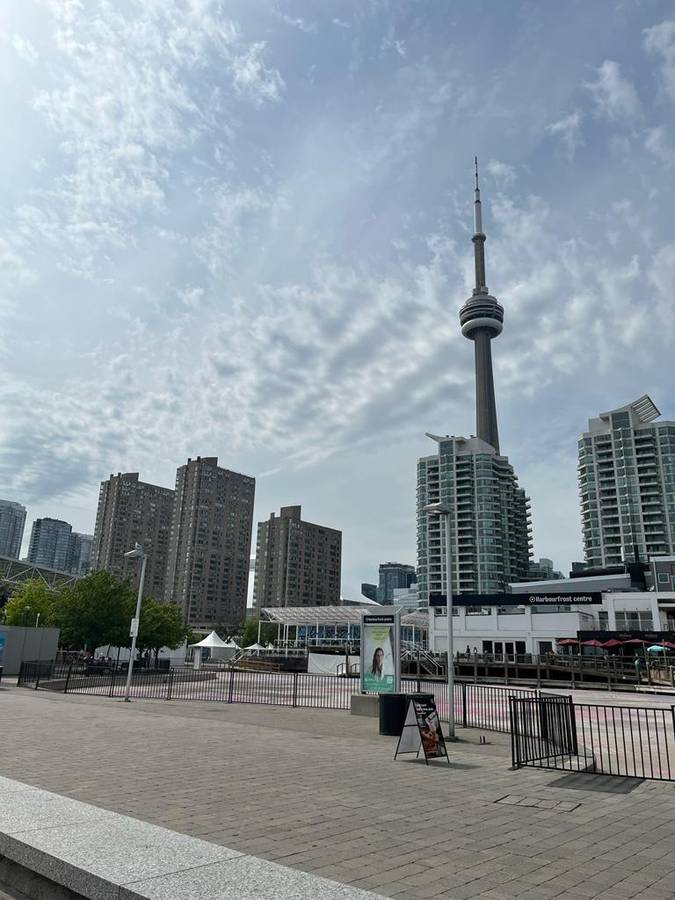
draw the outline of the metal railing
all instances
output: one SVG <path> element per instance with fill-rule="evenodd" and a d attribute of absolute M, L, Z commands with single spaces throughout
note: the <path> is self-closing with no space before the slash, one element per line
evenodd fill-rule
<path fill-rule="evenodd" d="M 513 767 L 530 766 L 573 772 L 583 772 L 669 781 L 675 781 L 675 707 L 646 707 L 600 704 L 575 703 L 569 698 L 510 698 Z"/>
<path fill-rule="evenodd" d="M 175 667 L 168 670 L 134 669 L 130 695 L 135 698 L 192 701 L 202 700 L 235 703 L 256 703 L 282 706 L 350 710 L 352 695 L 360 691 L 360 680 L 352 675 L 329 675 L 282 672 L 245 671 L 236 669 Z M 18 682 L 19 686 L 69 693 L 116 697 L 123 696 L 127 665 L 119 667 L 112 665 L 104 671 L 97 671 L 81 663 L 23 662 Z M 456 683 L 454 700 L 457 725 L 507 732 L 509 723 L 509 697 L 513 695 L 530 697 L 539 695 L 537 691 L 524 688 L 462 683 Z M 432 679 L 404 677 L 401 683 L 402 693 L 429 693 L 433 695 L 441 718 L 448 718 L 447 682 Z"/>

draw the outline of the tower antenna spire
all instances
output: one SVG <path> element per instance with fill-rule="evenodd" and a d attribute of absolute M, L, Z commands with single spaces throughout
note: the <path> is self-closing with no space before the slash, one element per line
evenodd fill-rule
<path fill-rule="evenodd" d="M 482 224 L 482 211 L 478 175 L 478 161 L 477 156 L 474 157 L 475 173 L 474 206 L 474 234 L 472 239 L 474 244 L 475 274 L 475 283 L 474 294 L 478 294 L 487 293 L 485 266 L 485 244 L 486 236 L 483 231 Z"/>
<path fill-rule="evenodd" d="M 486 237 L 482 227 L 482 215 L 478 173 L 478 159 L 474 156 L 474 232 L 473 237 L 475 269 L 475 285 L 472 294 L 460 310 L 460 321 L 463 335 L 473 341 L 475 346 L 476 395 L 476 436 L 489 444 L 499 453 L 499 444 L 491 350 L 491 342 L 502 330 L 504 312 L 501 304 L 487 291 L 485 271 L 485 246 Z"/>

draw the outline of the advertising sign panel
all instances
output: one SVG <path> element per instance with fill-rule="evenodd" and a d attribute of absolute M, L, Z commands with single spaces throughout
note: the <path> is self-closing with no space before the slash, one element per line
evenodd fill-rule
<path fill-rule="evenodd" d="M 361 659 L 360 670 L 361 692 L 366 693 L 393 693 L 399 691 L 400 683 L 400 616 L 398 611 L 384 614 L 363 614 L 361 626 Z"/>

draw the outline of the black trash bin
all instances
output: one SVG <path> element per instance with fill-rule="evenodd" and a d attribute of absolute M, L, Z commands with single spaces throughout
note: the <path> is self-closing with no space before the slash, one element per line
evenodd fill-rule
<path fill-rule="evenodd" d="M 414 698 L 418 700 L 431 701 L 435 698 L 432 694 L 424 693 L 414 694 L 393 693 L 389 694 L 380 694 L 379 701 L 379 735 L 400 736 L 404 725 L 409 699 Z"/>

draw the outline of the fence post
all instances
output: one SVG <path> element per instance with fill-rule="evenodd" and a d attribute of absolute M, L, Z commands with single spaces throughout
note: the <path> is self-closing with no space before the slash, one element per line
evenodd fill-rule
<path fill-rule="evenodd" d="M 233 690 L 233 685 L 235 670 L 233 666 L 230 671 L 230 678 L 228 692 L 228 697 L 227 702 L 232 704 Z"/>
<path fill-rule="evenodd" d="M 467 708 L 466 697 L 467 687 L 465 682 L 461 682 L 462 706 L 462 723 L 463 727 L 467 727 Z"/>
<path fill-rule="evenodd" d="M 297 708 L 297 693 L 298 675 L 297 671 L 293 673 L 293 700 L 292 704 L 293 708 Z"/>
<path fill-rule="evenodd" d="M 173 668 L 169 668 L 169 675 L 167 689 L 167 695 L 166 699 L 171 701 L 172 697 L 173 680 L 174 676 Z"/>
<path fill-rule="evenodd" d="M 516 769 L 520 767 L 520 762 L 516 757 L 516 746 L 517 718 L 515 705 L 516 703 L 516 698 L 512 696 L 508 696 L 509 706 L 509 719 L 511 742 L 512 768 Z"/>
<path fill-rule="evenodd" d="M 37 667 L 35 686 L 35 691 L 37 691 L 39 686 L 41 670 L 41 666 L 39 661 Z"/>
<path fill-rule="evenodd" d="M 23 679 L 25 662 L 22 660 L 20 664 L 20 669 L 19 674 L 17 680 L 17 687 L 22 685 Z"/>
<path fill-rule="evenodd" d="M 111 697 L 114 695 L 114 685 L 116 671 L 113 668 L 111 675 L 111 682 L 108 696 Z"/>
<path fill-rule="evenodd" d="M 64 694 L 67 693 L 73 665 L 72 660 L 71 659 L 66 677 L 66 679 L 64 689 Z"/>

